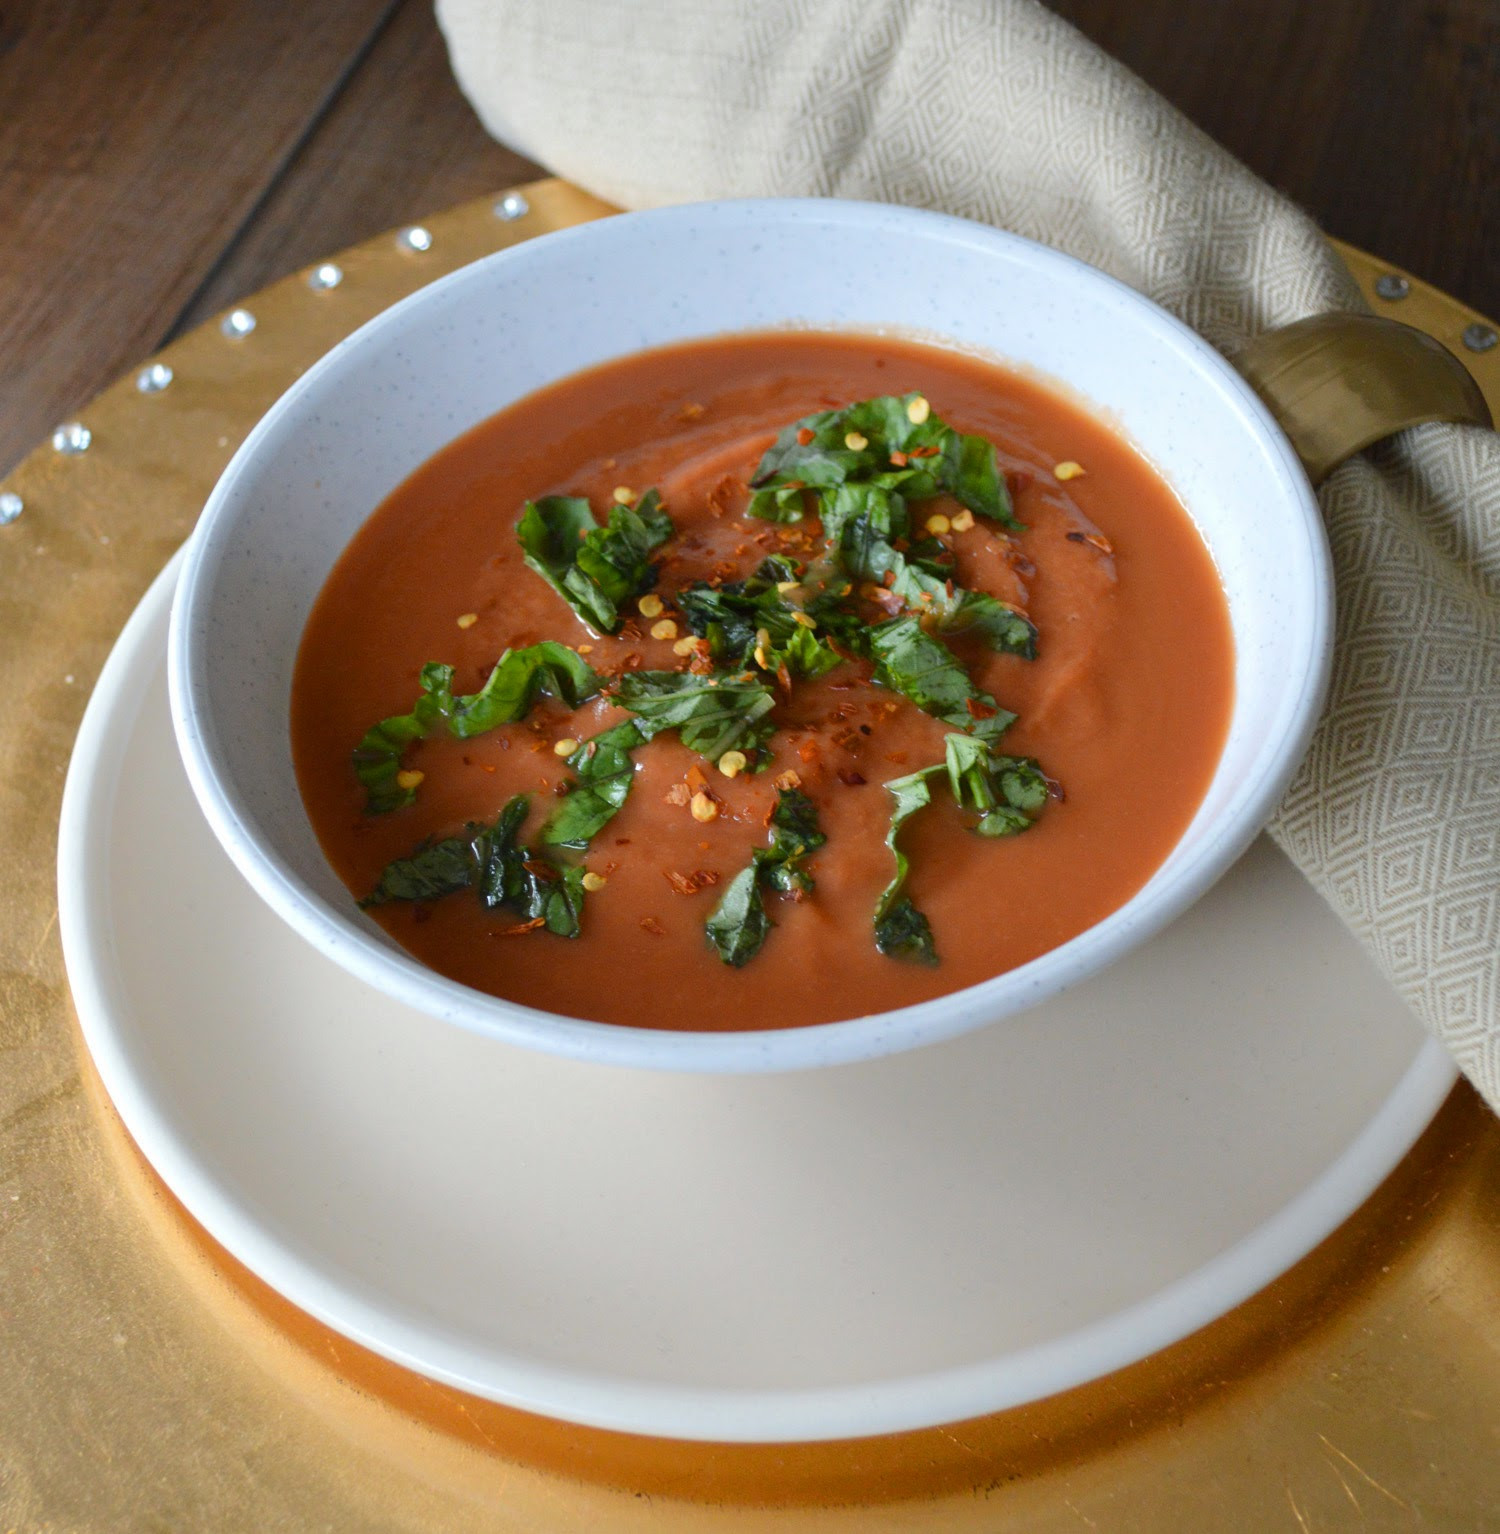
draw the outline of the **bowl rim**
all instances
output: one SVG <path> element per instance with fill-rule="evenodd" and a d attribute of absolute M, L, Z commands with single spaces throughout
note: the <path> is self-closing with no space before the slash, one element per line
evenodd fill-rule
<path fill-rule="evenodd" d="M 366 983 L 437 1019 L 516 1044 L 594 1063 L 668 1070 L 742 1072 L 794 1070 L 872 1059 L 949 1038 L 1033 1006 L 1092 976 L 1171 922 L 1207 891 L 1249 845 L 1280 801 L 1310 742 L 1328 685 L 1332 651 L 1333 581 L 1331 558 L 1317 501 L 1293 448 L 1263 402 L 1223 356 L 1175 316 L 1125 283 L 1070 255 L 1015 234 L 951 215 L 870 202 L 821 198 L 743 199 L 684 204 L 623 214 L 551 232 L 479 259 L 420 288 L 351 332 L 294 381 L 253 428 L 223 470 L 190 537 L 172 606 L 168 646 L 168 679 L 172 721 L 191 787 L 217 839 L 256 892 L 307 941 Z M 1240 789 L 1186 860 L 1163 882 L 1159 868 L 1145 887 L 1101 921 L 1026 964 L 964 989 L 901 1008 L 796 1028 L 716 1032 L 660 1030 L 567 1017 L 483 993 L 439 974 L 414 957 L 383 942 L 316 894 L 254 830 L 254 817 L 218 767 L 194 629 L 201 626 L 218 533 L 231 491 L 256 461 L 264 444 L 322 383 L 444 294 L 572 244 L 617 238 L 619 230 L 718 220 L 729 228 L 768 219 L 902 229 L 987 247 L 1014 262 L 1049 266 L 1137 312 L 1257 434 L 1283 489 L 1300 511 L 1301 546 L 1278 546 L 1282 562 L 1301 566 L 1311 594 L 1301 669 L 1289 676 L 1285 731 L 1256 760 Z"/>

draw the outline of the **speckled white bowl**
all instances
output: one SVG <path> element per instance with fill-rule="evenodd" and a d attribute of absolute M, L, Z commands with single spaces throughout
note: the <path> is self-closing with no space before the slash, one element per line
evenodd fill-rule
<path fill-rule="evenodd" d="M 832 1064 L 890 1053 L 987 1025 L 1092 974 L 1162 928 L 1224 873 L 1272 811 L 1305 749 L 1327 684 L 1332 604 L 1328 554 L 1316 503 L 1292 449 L 1250 389 L 1210 346 L 1134 291 L 1048 248 L 966 221 L 888 206 L 814 200 L 731 201 L 629 214 L 546 236 L 481 261 L 427 287 L 355 332 L 298 381 L 250 434 L 216 486 L 189 547 L 172 614 L 169 665 L 174 726 L 193 789 L 224 848 L 260 895 L 310 943 L 360 978 L 443 1021 L 551 1052 L 613 1064 L 705 1071 L 773 1070 Z M 572 1019 L 498 1000 L 434 974 L 362 915 L 323 857 L 299 797 L 288 742 L 289 693 L 295 655 L 309 609 L 337 557 L 372 509 L 416 467 L 460 433 L 538 387 L 609 358 L 674 340 L 789 324 L 914 332 L 994 354 L 1060 381 L 1099 409 L 1158 467 L 1189 507 L 1224 580 L 1236 640 L 1235 705 L 1226 747 L 1201 809 L 1169 858 L 1134 899 L 1085 933 L 1019 969 L 933 1002 L 823 1026 L 724 1034 L 655 1032 Z"/>

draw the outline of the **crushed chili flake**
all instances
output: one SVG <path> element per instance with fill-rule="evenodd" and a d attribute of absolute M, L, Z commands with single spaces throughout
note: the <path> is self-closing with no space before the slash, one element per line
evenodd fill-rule
<path fill-rule="evenodd" d="M 807 427 L 803 427 L 798 430 L 796 439 L 799 445 L 804 446 L 811 444 L 814 439 L 814 432 Z"/>
<path fill-rule="evenodd" d="M 690 896 L 719 883 L 719 874 L 713 870 L 700 869 L 688 874 L 683 874 L 674 870 L 664 870 L 664 876 L 677 894 Z"/>
<path fill-rule="evenodd" d="M 631 838 L 625 837 L 616 837 L 614 843 L 617 846 L 627 846 L 631 844 Z"/>
<path fill-rule="evenodd" d="M 536 930 L 545 925 L 545 918 L 538 917 L 520 924 L 502 928 L 494 928 L 490 929 L 489 935 L 493 937 L 508 937 L 522 935 Z"/>
<path fill-rule="evenodd" d="M 909 754 L 903 750 L 885 753 L 885 760 L 897 765 L 902 765 L 908 762 L 909 758 Z"/>
<path fill-rule="evenodd" d="M 1025 470 L 1012 470 L 1005 472 L 1004 476 L 1010 496 L 1014 499 L 1022 491 L 1034 483 L 1035 476 L 1032 472 Z"/>
<path fill-rule="evenodd" d="M 805 764 L 811 764 L 817 760 L 819 753 L 816 743 L 810 740 L 802 743 L 798 748 L 798 755 Z"/>
<path fill-rule="evenodd" d="M 890 460 L 891 464 L 897 467 L 905 467 L 908 462 L 908 455 L 901 451 L 895 450 L 890 453 Z"/>
<path fill-rule="evenodd" d="M 994 706 L 983 703 L 976 699 L 970 698 L 965 701 L 966 708 L 972 718 L 977 719 L 986 719 L 994 717 L 998 711 Z"/>
<path fill-rule="evenodd" d="M 667 931 L 656 917 L 648 915 L 640 919 L 639 925 L 643 931 L 655 936 L 665 936 Z"/>
<path fill-rule="evenodd" d="M 937 456 L 940 450 L 937 445 L 930 444 L 912 449 L 909 454 L 909 458 L 920 459 Z"/>
<path fill-rule="evenodd" d="M 685 774 L 686 785 L 694 792 L 705 789 L 709 781 L 706 774 L 698 764 L 695 763 L 689 766 Z"/>

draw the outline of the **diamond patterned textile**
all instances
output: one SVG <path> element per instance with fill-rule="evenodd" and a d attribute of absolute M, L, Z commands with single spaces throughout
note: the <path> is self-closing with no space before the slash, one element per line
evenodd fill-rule
<path fill-rule="evenodd" d="M 1130 73 L 1033 0 L 498 0 L 437 0 L 457 79 L 490 131 L 596 194 L 631 208 L 723 196 L 829 194 L 939 209 L 1013 230 L 1082 258 L 1140 289 L 1229 354 L 1256 332 L 1323 310 L 1359 306 L 1353 283 L 1314 225 Z M 1407 433 L 1342 466 L 1321 491 L 1339 582 L 1338 646 L 1329 705 L 1311 750 L 1269 829 L 1493 1105 L 1500 1108 L 1500 437 L 1476 429 L 1434 426 Z"/>

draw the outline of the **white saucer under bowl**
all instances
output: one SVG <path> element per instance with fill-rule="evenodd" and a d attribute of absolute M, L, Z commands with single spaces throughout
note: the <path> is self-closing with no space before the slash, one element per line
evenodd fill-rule
<path fill-rule="evenodd" d="M 61 932 L 82 1029 L 107 1090 L 140 1148 L 197 1220 L 229 1251 L 293 1302 L 344 1334 L 409 1367 L 494 1400 L 584 1423 L 672 1437 L 771 1442 L 856 1436 L 949 1422 L 1038 1398 L 1131 1363 L 1214 1319 L 1280 1274 L 1341 1222 L 1399 1160 L 1444 1099 L 1456 1073 L 1294 869 L 1263 839 L 1202 902 L 1143 950 L 1058 1000 L 951 1042 L 873 1062 L 770 1076 L 675 1074 L 587 1065 L 450 1028 L 367 987 L 302 941 L 249 889 L 212 836 L 187 785 L 168 718 L 164 651 L 176 563 L 157 581 L 119 640 L 87 712 L 67 783 L 60 844 Z"/>

